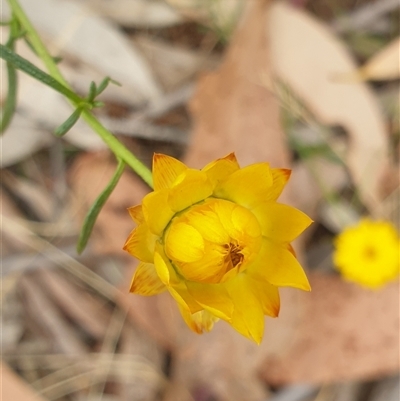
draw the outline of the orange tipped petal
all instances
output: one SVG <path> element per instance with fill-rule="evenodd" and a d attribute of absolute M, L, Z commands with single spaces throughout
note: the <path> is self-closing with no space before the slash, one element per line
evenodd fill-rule
<path fill-rule="evenodd" d="M 251 277 L 249 277 L 250 284 L 254 287 L 257 295 L 257 299 L 260 301 L 264 314 L 273 317 L 278 317 L 280 309 L 280 299 L 279 292 L 278 288 L 262 280 L 255 280 Z"/>
<path fill-rule="evenodd" d="M 190 329 L 199 334 L 211 331 L 215 322 L 219 320 L 218 318 L 214 316 L 206 310 L 202 310 L 192 314 L 188 309 L 183 307 L 182 305 L 178 303 L 179 309 L 183 318 Z"/>
<path fill-rule="evenodd" d="M 153 263 L 155 242 L 157 237 L 150 232 L 145 222 L 134 229 L 129 236 L 123 248 L 125 250 L 143 262 Z"/>
<path fill-rule="evenodd" d="M 273 184 L 270 189 L 270 191 L 267 197 L 264 201 L 276 201 L 282 192 L 288 181 L 291 175 L 291 170 L 289 169 L 272 168 L 271 170 L 273 179 Z"/>
<path fill-rule="evenodd" d="M 273 202 L 269 202 L 267 203 L 262 203 L 253 208 L 252 211 L 259 221 L 263 235 L 277 242 L 288 242 L 292 241 L 300 235 L 313 221 L 305 214 L 297 209 L 290 206 Z"/>
<path fill-rule="evenodd" d="M 231 153 L 223 158 L 221 158 L 216 160 L 212 162 L 207 165 L 202 169 L 207 175 L 214 187 L 221 181 L 236 171 L 240 169 L 240 167 L 237 161 L 236 157 L 234 153 Z"/>
<path fill-rule="evenodd" d="M 133 277 L 130 289 L 130 292 L 145 296 L 150 296 L 158 294 L 163 292 L 166 290 L 166 286 L 163 284 L 158 276 L 154 265 L 149 263 L 141 263 L 137 268 Z"/>
<path fill-rule="evenodd" d="M 156 191 L 167 188 L 171 188 L 174 182 L 178 176 L 182 173 L 187 170 L 187 166 L 178 160 L 172 157 L 163 154 L 159 154 L 155 153 L 153 157 L 153 172 L 154 190 Z"/>
<path fill-rule="evenodd" d="M 232 201 L 246 207 L 250 208 L 263 201 L 268 197 L 273 180 L 271 170 L 268 163 L 257 163 L 238 170 L 229 176 L 218 185 L 214 192 L 217 197 Z"/>
<path fill-rule="evenodd" d="M 128 211 L 131 217 L 136 224 L 140 224 L 144 222 L 144 218 L 142 209 L 142 205 L 137 205 L 128 208 Z"/>

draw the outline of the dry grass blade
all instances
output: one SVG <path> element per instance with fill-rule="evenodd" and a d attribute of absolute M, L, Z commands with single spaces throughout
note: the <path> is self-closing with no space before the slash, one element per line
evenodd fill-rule
<path fill-rule="evenodd" d="M 95 339 L 99 339 L 103 338 L 107 330 L 107 324 L 109 320 L 109 314 L 104 305 L 99 300 L 91 296 L 75 286 L 65 278 L 57 272 L 41 268 L 36 271 L 36 276 L 40 283 L 42 288 L 44 287 L 52 298 L 70 319 L 74 321 Z"/>
<path fill-rule="evenodd" d="M 398 0 L 378 0 L 380 1 L 370 2 L 360 7 L 351 13 L 343 16 L 335 21 L 332 28 L 337 32 L 355 31 L 359 29 L 366 29 L 371 27 L 381 16 L 398 8 L 399 4 Z"/>
<path fill-rule="evenodd" d="M 51 400 L 55 400 L 70 393 L 88 388 L 90 385 L 103 383 L 104 377 L 108 375 L 111 380 L 117 380 L 125 381 L 128 379 L 154 383 L 158 385 L 163 383 L 165 379 L 162 376 L 150 363 L 142 358 L 136 358 L 135 356 L 125 357 L 113 354 L 88 354 L 85 358 L 81 357 L 74 358 L 76 363 L 70 365 L 42 378 L 33 384 L 35 388 L 40 389 L 40 393 L 44 395 Z M 56 355 L 54 359 L 65 357 L 62 355 Z"/>
<path fill-rule="evenodd" d="M 105 335 L 101 349 L 100 358 L 101 358 L 105 355 L 105 360 L 108 360 L 107 354 L 114 353 L 116 349 L 124 324 L 125 324 L 127 312 L 122 309 L 116 308 L 111 318 L 106 335 Z M 101 374 L 100 378 L 95 379 L 99 385 L 92 385 L 89 392 L 88 399 L 92 398 L 95 399 L 96 395 L 100 397 L 102 393 L 103 395 L 106 380 L 110 373 L 110 370 L 105 369 L 105 372 L 100 372 Z"/>
<path fill-rule="evenodd" d="M 31 231 L 25 227 L 1 214 L 2 224 L 1 230 L 7 234 L 17 239 L 17 241 L 25 243 L 27 246 L 44 255 L 55 262 L 69 272 L 110 300 L 114 300 L 118 290 L 102 278 L 82 264 L 50 243 L 38 237 Z"/>
<path fill-rule="evenodd" d="M 77 335 L 76 331 L 72 328 L 60 314 L 56 307 L 52 303 L 42 292 L 40 286 L 31 279 L 26 277 L 22 277 L 19 284 L 19 288 L 26 301 L 26 307 L 30 316 L 43 332 L 50 336 L 50 340 L 54 343 L 56 349 L 69 354 L 83 354 L 87 353 L 87 348 Z"/>

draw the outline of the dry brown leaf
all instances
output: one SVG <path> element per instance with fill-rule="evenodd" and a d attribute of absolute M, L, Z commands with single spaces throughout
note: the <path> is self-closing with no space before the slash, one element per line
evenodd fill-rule
<path fill-rule="evenodd" d="M 393 283 L 378 291 L 364 289 L 355 284 L 345 282 L 338 277 L 314 273 L 309 277 L 313 291 L 309 294 L 299 293 L 299 301 L 303 306 L 303 313 L 287 346 L 278 353 L 274 353 L 272 349 L 268 350 L 263 366 L 264 376 L 269 383 L 276 385 L 298 382 L 312 382 L 323 383 L 342 380 L 371 379 L 397 372 L 399 367 L 399 309 L 398 305 L 399 293 L 399 283 Z M 291 307 L 296 308 L 296 304 L 291 302 Z"/>
<path fill-rule="evenodd" d="M 194 120 L 194 131 L 192 137 L 192 145 L 188 152 L 186 159 L 189 165 L 201 168 L 210 161 L 234 151 L 242 165 L 269 160 L 272 166 L 289 167 L 289 153 L 286 147 L 286 141 L 279 122 L 279 107 L 274 95 L 263 84 L 265 76 L 270 73 L 270 63 L 267 47 L 267 38 L 265 34 L 265 9 L 268 3 L 264 1 L 252 2 L 253 10 L 249 10 L 245 20 L 234 38 L 225 60 L 218 71 L 205 76 L 199 81 L 197 93 L 190 104 Z"/>
<path fill-rule="evenodd" d="M 217 60 L 209 54 L 194 51 L 181 47 L 175 45 L 167 44 L 163 41 L 148 37 L 148 35 L 135 35 L 134 42 L 142 52 L 148 61 L 162 86 L 168 92 L 186 83 L 193 78 L 195 74 L 204 69 L 211 69 L 217 64 Z"/>
<path fill-rule="evenodd" d="M 388 44 L 380 51 L 372 57 L 358 70 L 358 74 L 361 79 L 370 80 L 393 80 L 400 77 L 400 37 L 395 39 Z"/>
<path fill-rule="evenodd" d="M 286 83 L 299 96 L 322 123 L 330 125 L 342 125 L 350 136 L 349 148 L 347 152 L 347 165 L 364 203 L 372 210 L 380 203 L 380 183 L 383 172 L 386 168 L 388 156 L 388 145 L 383 116 L 372 92 L 363 82 L 345 82 L 341 77 L 352 73 L 357 67 L 345 47 L 324 25 L 301 10 L 291 7 L 285 3 L 276 1 L 273 5 L 266 24 L 266 28 L 270 38 L 272 66 L 277 77 Z"/>
<path fill-rule="evenodd" d="M 45 401 L 45 399 L 36 393 L 33 388 L 26 383 L 11 370 L 5 363 L 0 361 L 1 365 L 0 364 L 1 390 L 1 396 L 4 401 L 14 400 L 23 401 Z"/>
<path fill-rule="evenodd" d="M 22 0 L 21 5 L 36 28 L 50 39 L 50 50 L 57 54 L 64 52 L 71 55 L 80 61 L 92 65 L 105 76 L 109 76 L 121 83 L 126 87 L 131 89 L 132 103 L 141 103 L 156 99 L 161 93 L 160 89 L 151 75 L 148 67 L 139 53 L 117 28 L 105 20 L 95 16 L 91 10 L 83 5 L 78 1 L 61 2 L 53 0 L 37 0 L 34 4 L 30 1 Z M 7 14 L 7 6 L 4 10 Z"/>

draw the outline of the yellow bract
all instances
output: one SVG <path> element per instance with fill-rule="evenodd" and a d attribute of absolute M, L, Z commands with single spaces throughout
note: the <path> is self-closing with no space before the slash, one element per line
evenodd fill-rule
<path fill-rule="evenodd" d="M 334 254 L 334 263 L 345 279 L 349 280 L 370 288 L 378 288 L 391 281 L 395 280 L 399 276 L 400 256 L 400 246 L 399 237 L 395 229 L 391 223 L 383 221 L 373 221 L 369 219 L 362 219 L 357 226 L 347 228 L 336 238 L 335 242 L 336 250 Z"/>
<path fill-rule="evenodd" d="M 233 153 L 209 164 L 200 171 L 188 168 L 181 162 L 167 155 L 155 154 L 153 161 L 154 190 L 143 199 L 142 205 L 131 207 L 129 213 L 137 225 L 126 241 L 124 249 L 141 261 L 132 280 L 131 292 L 143 295 L 152 295 L 168 290 L 177 302 L 181 313 L 188 326 L 197 333 L 211 330 L 218 318 L 227 321 L 239 332 L 257 343 L 261 342 L 264 326 L 264 315 L 275 317 L 279 314 L 279 286 L 290 286 L 306 290 L 310 289 L 306 275 L 295 257 L 290 244 L 312 221 L 308 216 L 296 209 L 276 202 L 290 175 L 290 171 L 285 169 L 271 169 L 267 163 L 257 163 L 241 169 Z"/>

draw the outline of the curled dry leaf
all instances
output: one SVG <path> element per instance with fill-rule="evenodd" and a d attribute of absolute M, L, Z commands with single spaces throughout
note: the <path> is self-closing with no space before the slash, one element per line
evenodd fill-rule
<path fill-rule="evenodd" d="M 94 66 L 105 76 L 109 76 L 132 90 L 132 101 L 142 103 L 156 98 L 160 95 L 161 91 L 154 79 L 150 74 L 149 69 L 141 55 L 114 25 L 94 15 L 93 11 L 81 5 L 79 1 L 60 2 L 56 0 L 38 0 L 34 2 L 27 0 L 21 0 L 21 5 L 36 28 L 50 40 L 50 49 L 54 55 L 61 51 L 71 55 L 80 61 Z"/>
<path fill-rule="evenodd" d="M 0 362 L 0 377 L 2 378 L 2 382 L 1 395 L 4 400 L 9 400 L 13 399 L 21 401 L 45 401 L 45 399 L 39 395 L 38 395 L 36 391 L 14 373 L 4 362 Z"/>
<path fill-rule="evenodd" d="M 178 12 L 161 0 L 152 1 L 144 0 L 114 0 L 110 1 L 98 0 L 86 0 L 83 2 L 90 7 L 99 15 L 109 18 L 122 25 L 132 27 L 147 28 L 161 28 L 171 26 L 183 21 Z"/>
<path fill-rule="evenodd" d="M 313 291 L 305 296 L 299 292 L 298 299 L 304 307 L 296 326 L 296 334 L 292 334 L 292 340 L 277 354 L 269 347 L 263 366 L 264 376 L 269 383 L 276 385 L 297 382 L 312 382 L 323 383 L 342 380 L 367 379 L 394 373 L 398 371 L 399 350 L 398 337 L 399 316 L 398 299 L 399 292 L 398 283 L 391 284 L 379 291 L 371 291 L 354 284 L 345 282 L 339 277 L 313 273 L 310 278 Z M 297 307 L 292 302 L 295 312 Z"/>
<path fill-rule="evenodd" d="M 372 57 L 358 70 L 357 74 L 360 79 L 369 80 L 392 80 L 400 78 L 400 36 L 392 41 L 376 54 Z"/>
<path fill-rule="evenodd" d="M 270 39 L 272 67 L 276 76 L 287 84 L 304 102 L 322 123 L 330 125 L 342 125 L 349 135 L 349 146 L 346 157 L 347 165 L 361 197 L 366 206 L 373 210 L 380 202 L 380 182 L 387 165 L 388 153 L 388 145 L 383 117 L 372 91 L 362 82 L 346 82 L 343 77 L 354 72 L 356 66 L 345 46 L 324 25 L 302 11 L 291 7 L 283 2 L 275 2 L 268 17 L 266 28 Z"/>

